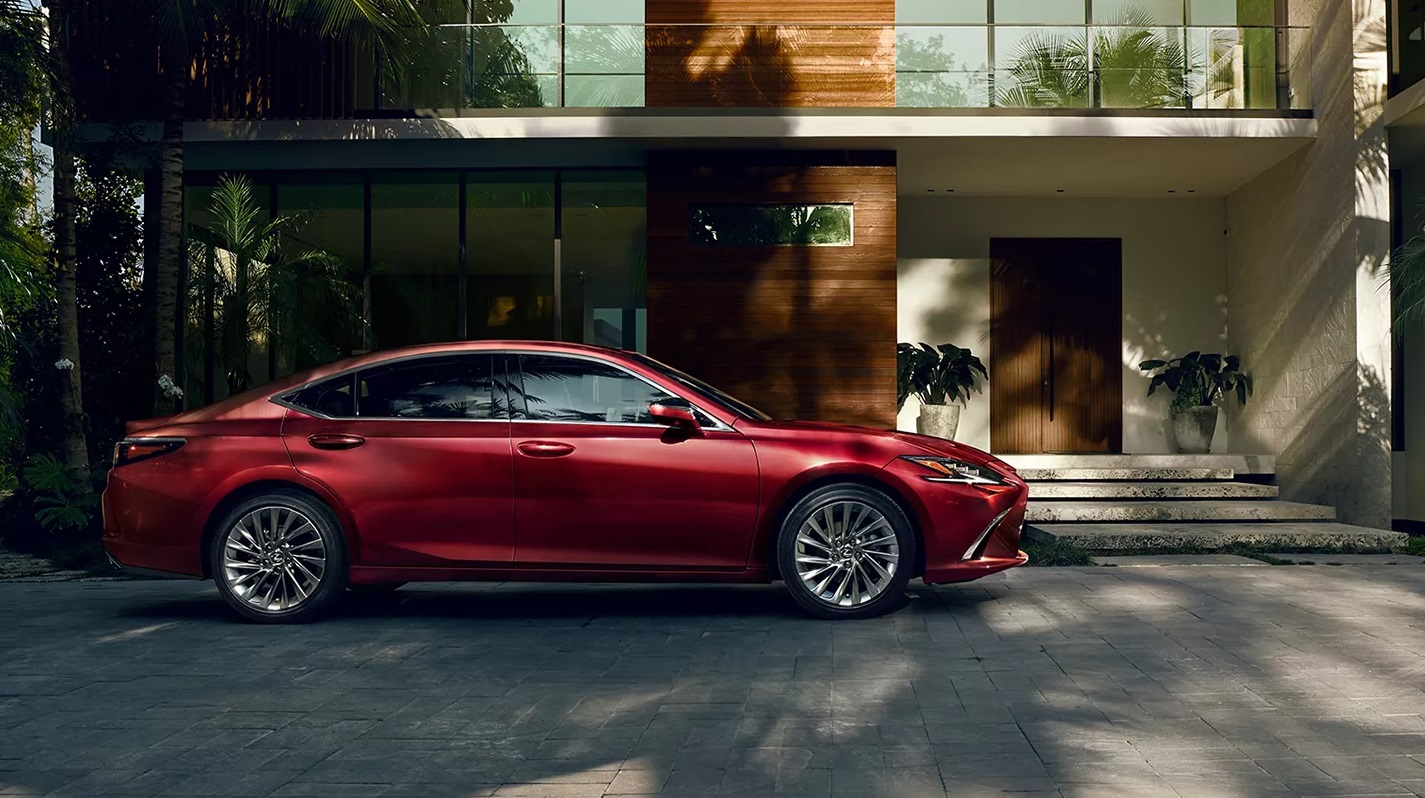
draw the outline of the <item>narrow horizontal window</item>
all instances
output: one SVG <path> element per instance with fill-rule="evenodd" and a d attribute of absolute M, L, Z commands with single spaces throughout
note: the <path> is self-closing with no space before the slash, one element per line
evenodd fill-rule
<path fill-rule="evenodd" d="M 795 205 L 769 204 L 713 204 L 692 206 L 690 237 L 693 244 L 705 246 L 763 247 L 770 246 L 851 246 L 853 242 L 853 204 Z"/>

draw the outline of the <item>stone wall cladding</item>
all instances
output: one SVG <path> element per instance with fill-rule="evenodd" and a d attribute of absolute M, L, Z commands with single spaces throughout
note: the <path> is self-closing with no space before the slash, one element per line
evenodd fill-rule
<path fill-rule="evenodd" d="M 1345 523 L 1390 527 L 1389 390 L 1388 359 L 1381 363 L 1378 338 L 1380 294 L 1371 283 L 1385 254 L 1379 233 L 1379 198 L 1387 181 L 1371 126 L 1370 95 L 1357 91 L 1357 32 L 1385 10 L 1383 3 L 1364 0 L 1356 10 L 1347 0 L 1320 0 L 1293 6 L 1293 24 L 1311 23 L 1315 42 L 1311 94 L 1316 100 L 1318 140 L 1228 197 L 1228 341 L 1256 378 L 1256 394 L 1245 410 L 1235 413 L 1232 446 L 1236 451 L 1262 451 L 1277 454 L 1277 477 L 1283 499 L 1334 505 Z"/>

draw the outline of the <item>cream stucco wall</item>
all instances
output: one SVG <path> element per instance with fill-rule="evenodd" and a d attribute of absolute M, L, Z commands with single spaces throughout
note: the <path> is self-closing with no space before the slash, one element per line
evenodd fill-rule
<path fill-rule="evenodd" d="M 1230 343 L 1254 366 L 1258 394 L 1234 426 L 1234 444 L 1276 454 L 1277 478 L 1283 498 L 1334 505 L 1343 521 L 1386 528 L 1391 520 L 1389 291 L 1383 290 L 1384 266 L 1389 248 L 1387 157 L 1379 117 L 1382 104 L 1384 4 L 1381 0 L 1307 0 L 1291 4 L 1292 23 L 1312 26 L 1312 90 L 1319 134 L 1313 143 L 1227 198 Z"/>
<path fill-rule="evenodd" d="M 1162 393 L 1150 399 L 1145 396 L 1147 383 L 1136 365 L 1144 359 L 1176 356 L 1195 349 L 1220 352 L 1227 341 L 1225 206 L 1223 200 L 1207 198 L 1119 199 L 940 197 L 900 197 L 898 239 L 899 262 L 898 339 L 969 346 L 989 365 L 994 357 L 989 345 L 989 240 L 996 237 L 1105 237 L 1123 240 L 1123 392 L 1125 453 L 1170 452 L 1165 424 L 1168 397 Z M 990 448 L 988 393 L 974 396 L 963 414 L 958 439 L 981 448 Z M 901 429 L 913 430 L 918 407 L 912 398 L 897 420 Z M 1226 418 L 1219 427 L 1212 451 L 1232 451 Z"/>

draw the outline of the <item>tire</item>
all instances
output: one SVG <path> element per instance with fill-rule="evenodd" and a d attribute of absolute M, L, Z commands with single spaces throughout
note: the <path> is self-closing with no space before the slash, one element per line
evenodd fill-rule
<path fill-rule="evenodd" d="M 345 541 L 339 521 L 329 507 L 313 497 L 297 491 L 279 490 L 246 499 L 227 512 L 214 533 L 209 554 L 215 584 L 229 607 L 245 620 L 260 623 L 301 623 L 314 620 L 329 611 L 346 591 L 348 558 Z"/>
<path fill-rule="evenodd" d="M 778 532 L 777 551 L 779 571 L 793 599 L 811 616 L 824 619 L 861 619 L 879 616 L 901 608 L 907 602 L 906 591 L 916 559 L 916 539 L 911 523 L 897 503 L 880 490 L 851 482 L 820 487 L 798 500 L 787 513 Z"/>

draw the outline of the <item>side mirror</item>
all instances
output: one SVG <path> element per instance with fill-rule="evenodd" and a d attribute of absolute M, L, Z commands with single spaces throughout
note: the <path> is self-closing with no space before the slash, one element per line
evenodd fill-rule
<path fill-rule="evenodd" d="M 692 406 L 684 400 L 674 398 L 670 398 L 652 403 L 649 407 L 649 413 L 651 417 L 668 425 L 688 428 L 695 430 L 700 428 Z"/>

